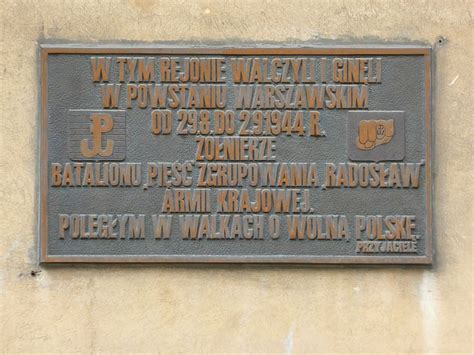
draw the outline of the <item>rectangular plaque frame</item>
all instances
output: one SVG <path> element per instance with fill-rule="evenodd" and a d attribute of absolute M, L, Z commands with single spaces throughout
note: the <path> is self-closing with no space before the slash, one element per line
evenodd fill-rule
<path fill-rule="evenodd" d="M 433 260 L 432 211 L 432 126 L 431 120 L 432 64 L 432 47 L 415 45 L 333 46 L 290 48 L 283 47 L 279 48 L 259 47 L 255 48 L 213 47 L 202 48 L 198 47 L 183 48 L 154 46 L 87 46 L 42 44 L 40 48 L 41 68 L 41 96 L 40 151 L 39 230 L 39 245 L 40 263 L 266 263 L 291 264 L 431 264 Z M 425 100 L 425 130 L 426 134 L 425 159 L 426 219 L 425 246 L 426 254 L 415 256 L 345 256 L 337 255 L 333 256 L 301 255 L 52 255 L 48 253 L 48 105 L 48 57 L 52 54 L 68 54 L 151 55 L 165 54 L 170 55 L 323 55 L 331 56 L 342 55 L 422 56 L 424 60 L 425 80 L 424 84 Z"/>

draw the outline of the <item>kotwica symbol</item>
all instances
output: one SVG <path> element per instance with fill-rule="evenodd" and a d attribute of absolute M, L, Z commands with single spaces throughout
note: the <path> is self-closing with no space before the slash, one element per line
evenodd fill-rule
<path fill-rule="evenodd" d="M 102 147 L 102 135 L 112 130 L 114 125 L 112 117 L 110 114 L 96 114 L 91 115 L 91 119 L 92 123 L 90 129 L 92 136 L 92 147 L 90 147 L 90 142 L 88 138 L 83 139 L 80 146 L 81 150 L 81 154 L 88 158 L 91 158 L 96 156 L 107 157 L 111 156 L 113 154 L 114 142 L 112 139 L 105 139 L 105 148 Z"/>

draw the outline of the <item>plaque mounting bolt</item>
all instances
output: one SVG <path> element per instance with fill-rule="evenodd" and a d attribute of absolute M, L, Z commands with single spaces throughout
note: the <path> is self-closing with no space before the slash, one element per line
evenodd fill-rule
<path fill-rule="evenodd" d="M 436 39 L 436 45 L 438 46 L 442 46 L 446 44 L 447 42 L 447 38 L 443 36 L 438 36 Z"/>

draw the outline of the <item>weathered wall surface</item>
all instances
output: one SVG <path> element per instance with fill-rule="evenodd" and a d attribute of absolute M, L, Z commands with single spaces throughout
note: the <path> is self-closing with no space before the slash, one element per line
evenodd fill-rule
<path fill-rule="evenodd" d="M 290 352 L 436 353 L 440 352 L 469 353 L 473 352 L 472 301 L 473 261 L 472 257 L 473 235 L 472 103 L 473 7 L 472 1 L 204 1 L 52 1 L 2 1 L 0 5 L 0 109 L 0 213 L 0 351 L 7 352 L 198 352 Z M 129 41 L 174 41 L 240 43 L 251 41 L 293 43 L 321 38 L 374 41 L 415 40 L 436 44 L 439 36 L 447 38 L 436 45 L 436 71 L 434 107 L 435 157 L 434 161 L 435 193 L 434 221 L 436 250 L 435 265 L 431 268 L 355 268 L 235 266 L 84 266 L 40 267 L 37 263 L 36 185 L 38 180 L 38 42 L 57 40 L 66 42 Z"/>

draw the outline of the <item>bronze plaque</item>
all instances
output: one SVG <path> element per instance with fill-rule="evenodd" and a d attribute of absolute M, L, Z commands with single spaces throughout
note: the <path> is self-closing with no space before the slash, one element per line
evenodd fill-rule
<path fill-rule="evenodd" d="M 370 264 L 428 264 L 432 263 L 431 92 L 431 48 L 418 46 L 393 46 L 285 48 L 186 48 L 93 46 L 89 47 L 41 45 L 41 107 L 40 261 L 47 263 L 75 262 L 138 263 L 152 262 Z"/>

